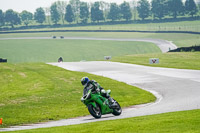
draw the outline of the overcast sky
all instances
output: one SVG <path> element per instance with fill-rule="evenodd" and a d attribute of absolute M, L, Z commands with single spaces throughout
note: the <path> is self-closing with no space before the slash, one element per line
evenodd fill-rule
<path fill-rule="evenodd" d="M 43 7 L 50 7 L 53 2 L 58 1 L 58 0 L 0 0 L 0 9 L 4 11 L 4 12 L 9 9 L 13 9 L 15 11 L 19 12 L 19 13 L 24 10 L 26 10 L 33 13 L 35 12 L 36 8 Z M 113 2 L 120 4 L 121 3 L 124 1 L 127 1 L 128 2 L 133 0 L 102 0 L 100 1 L 105 1 L 110 3 Z M 81 1 L 90 2 L 99 1 L 101 0 L 79 0 Z M 61 1 L 70 1 L 68 0 L 59 0 Z M 194 0 L 196 1 L 200 1 L 200 0 Z M 136 1 L 138 0 L 134 0 Z M 148 0 L 150 1 L 152 0 Z M 182 0 L 184 1 L 186 0 Z"/>
<path fill-rule="evenodd" d="M 0 0 L 0 9 L 4 11 L 4 12 L 9 9 L 13 9 L 15 11 L 20 12 L 24 10 L 26 10 L 33 13 L 35 12 L 36 8 L 41 7 L 50 7 L 50 5 L 54 2 L 59 0 Z M 104 1 L 109 2 L 113 2 L 118 3 L 118 4 L 123 2 L 124 0 L 101 0 Z M 91 2 L 98 1 L 100 0 L 80 0 L 82 1 Z M 70 1 L 68 0 L 62 0 L 65 1 Z M 130 0 L 125 0 L 126 1 L 132 1 Z"/>

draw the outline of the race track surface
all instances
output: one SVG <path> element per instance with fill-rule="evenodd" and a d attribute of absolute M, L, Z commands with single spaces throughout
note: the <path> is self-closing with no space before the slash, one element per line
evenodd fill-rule
<path fill-rule="evenodd" d="M 16 126 L 9 128 L 0 129 L 0 131 L 7 131 L 20 130 L 40 128 L 70 125 L 92 122 L 108 120 L 117 119 L 121 119 L 131 117 L 141 116 L 148 115 L 164 113 L 168 112 L 188 110 L 196 109 L 200 109 L 200 70 L 195 70 L 173 69 L 167 68 L 151 67 L 138 65 L 110 62 L 98 61 L 100 62 L 95 61 L 91 62 L 77 62 L 55 63 L 48 63 L 68 70 L 86 72 L 110 78 L 116 80 L 124 82 L 128 84 L 136 86 L 151 92 L 157 97 L 157 102 L 153 103 L 142 105 L 133 106 L 128 108 L 124 108 L 121 116 L 105 115 L 100 119 L 95 119 L 91 116 L 80 117 L 76 118 L 50 122 L 35 124 L 31 124 L 24 126 Z"/>
<path fill-rule="evenodd" d="M 176 45 L 169 41 L 158 39 L 145 38 L 137 39 L 131 39 L 109 38 L 103 38 L 87 37 L 64 37 L 63 39 L 79 40 L 103 40 L 118 41 L 124 41 L 122 42 L 129 41 L 134 41 L 145 42 L 149 42 L 153 43 L 159 47 L 163 53 L 165 53 L 169 51 L 170 50 L 176 49 L 177 47 Z M 19 40 L 28 39 L 54 39 L 51 37 L 17 37 L 15 38 L 0 38 L 0 40 L 12 40 L 21 39 Z M 57 38 L 55 39 L 59 39 L 61 38 Z"/>

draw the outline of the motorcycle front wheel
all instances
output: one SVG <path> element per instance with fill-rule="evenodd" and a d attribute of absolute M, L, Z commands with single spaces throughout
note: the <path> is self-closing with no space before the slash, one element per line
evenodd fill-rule
<path fill-rule="evenodd" d="M 100 118 L 101 118 L 101 114 L 102 116 L 101 111 L 101 110 L 98 104 L 96 104 L 96 108 L 91 104 L 89 104 L 88 107 L 88 109 L 90 113 L 93 117 L 97 119 Z"/>
<path fill-rule="evenodd" d="M 121 106 L 120 105 L 117 101 L 113 99 L 116 103 L 118 107 L 113 109 L 113 113 L 112 114 L 116 116 L 120 115 L 122 112 Z"/>

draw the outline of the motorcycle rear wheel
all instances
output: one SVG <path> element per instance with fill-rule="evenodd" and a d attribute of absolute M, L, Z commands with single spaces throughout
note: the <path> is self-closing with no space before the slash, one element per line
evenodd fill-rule
<path fill-rule="evenodd" d="M 88 109 L 90 113 L 93 117 L 97 119 L 101 118 L 101 114 L 102 116 L 101 111 L 101 110 L 98 104 L 96 104 L 96 108 L 91 104 L 89 104 L 88 107 Z"/>

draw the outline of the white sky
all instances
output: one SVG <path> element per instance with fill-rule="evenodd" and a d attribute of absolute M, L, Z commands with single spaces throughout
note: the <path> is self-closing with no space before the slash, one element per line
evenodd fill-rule
<path fill-rule="evenodd" d="M 26 10 L 33 13 L 35 12 L 36 8 L 43 7 L 50 7 L 50 5 L 54 2 L 59 0 L 57 0 L 0 0 L 0 9 L 4 12 L 9 9 L 13 9 L 15 11 L 19 12 L 19 13 L 24 10 Z M 112 2 L 118 3 L 118 4 L 123 2 L 124 1 L 132 1 L 130 0 L 102 0 L 100 1 Z M 100 0 L 81 0 L 79 1 L 83 1 L 90 2 L 98 1 Z M 61 1 L 70 1 L 68 0 L 60 0 Z"/>
<path fill-rule="evenodd" d="M 9 9 L 13 9 L 15 11 L 19 12 L 19 13 L 23 11 L 24 10 L 26 10 L 33 13 L 35 12 L 36 8 L 43 7 L 50 7 L 53 2 L 58 1 L 58 0 L 0 0 L 0 9 L 4 12 Z M 114 2 L 119 4 L 125 1 L 130 2 L 128 1 L 133 1 L 131 0 L 81 0 L 79 1 L 92 2 L 99 1 L 103 1 L 110 2 L 108 3 Z M 61 1 L 70 1 L 68 0 L 59 0 Z M 200 1 L 200 0 L 194 0 L 196 1 Z M 134 0 L 137 1 L 139 0 Z M 148 0 L 150 1 L 152 0 Z M 184 1 L 186 0 L 182 0 Z"/>

